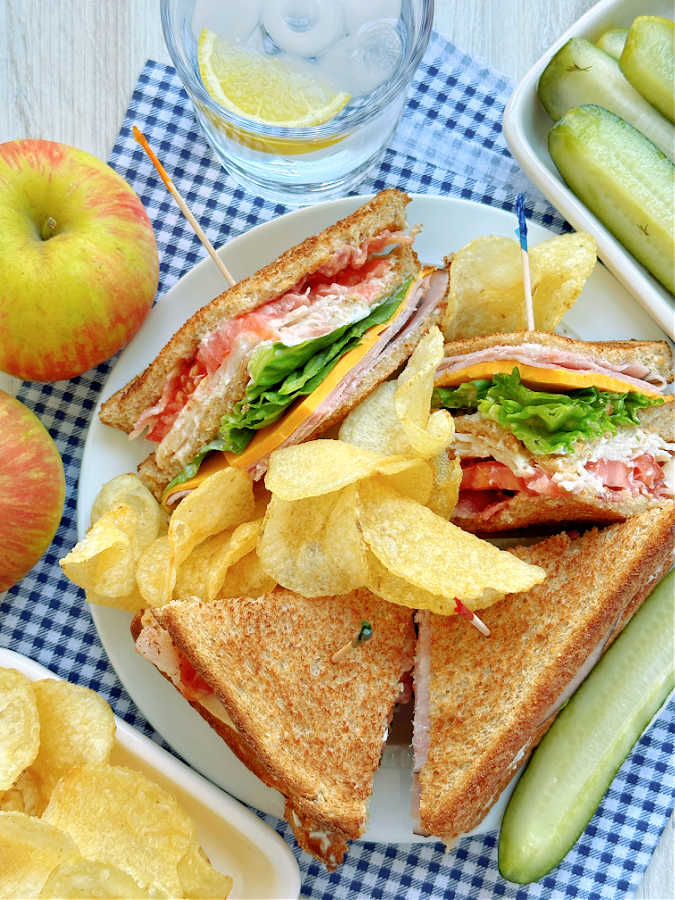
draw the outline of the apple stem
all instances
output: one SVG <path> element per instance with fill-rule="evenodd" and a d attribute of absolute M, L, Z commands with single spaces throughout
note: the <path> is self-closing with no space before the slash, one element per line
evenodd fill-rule
<path fill-rule="evenodd" d="M 46 241 L 53 236 L 57 224 L 55 219 L 51 216 L 48 216 L 44 222 L 41 229 L 41 238 Z"/>

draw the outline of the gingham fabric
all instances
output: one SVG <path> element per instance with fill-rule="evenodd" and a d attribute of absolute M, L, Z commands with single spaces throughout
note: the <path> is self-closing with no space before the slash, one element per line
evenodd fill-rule
<path fill-rule="evenodd" d="M 675 702 L 660 713 L 627 759 L 581 839 L 559 867 L 539 883 L 523 888 L 503 881 L 497 870 L 497 834 L 460 840 L 455 849 L 446 855 L 441 844 L 384 845 L 360 842 L 352 844 L 343 867 L 332 874 L 299 850 L 285 822 L 263 816 L 294 847 L 303 875 L 303 896 L 315 898 L 408 898 L 427 897 L 472 898 L 605 898 L 615 900 L 632 892 L 648 862 L 671 809 L 674 791 L 673 738 L 675 731 Z M 561 231 L 565 224 L 525 180 L 506 149 L 500 123 L 511 86 L 506 79 L 435 35 L 410 89 L 405 112 L 392 144 L 372 176 L 358 188 L 360 194 L 393 185 L 414 192 L 459 196 L 511 210 L 517 191 L 526 190 L 528 217 Z M 102 649 L 81 592 L 62 576 L 57 561 L 76 541 L 75 514 L 79 468 L 88 422 L 111 363 L 69 381 L 50 384 L 25 383 L 18 396 L 38 415 L 52 435 L 64 460 L 68 492 L 63 519 L 51 548 L 31 573 L 0 599 L 0 644 L 33 658 L 62 676 L 98 690 L 123 718 L 161 743 L 123 690 Z M 197 128 L 189 102 L 173 69 L 149 60 L 141 75 L 109 162 L 138 192 L 154 225 L 160 256 L 160 294 L 204 256 L 204 251 L 132 137 L 131 125 L 140 126 L 216 247 L 254 225 L 285 212 L 285 207 L 254 197 L 239 188 L 219 166 Z"/>

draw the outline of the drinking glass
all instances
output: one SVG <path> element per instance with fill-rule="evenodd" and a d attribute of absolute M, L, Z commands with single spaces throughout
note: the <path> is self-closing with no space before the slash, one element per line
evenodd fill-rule
<path fill-rule="evenodd" d="M 161 0 L 162 27 L 170 56 L 191 100 L 201 129 L 223 167 L 251 192 L 291 205 L 303 205 L 322 199 L 344 195 L 362 179 L 381 157 L 401 114 L 407 88 L 428 44 L 433 20 L 434 0 Z M 323 124 L 295 128 L 261 123 L 232 111 L 219 104 L 206 89 L 199 72 L 198 45 L 203 28 L 217 33 L 220 39 L 268 57 L 287 60 L 351 96 L 339 113 Z"/>

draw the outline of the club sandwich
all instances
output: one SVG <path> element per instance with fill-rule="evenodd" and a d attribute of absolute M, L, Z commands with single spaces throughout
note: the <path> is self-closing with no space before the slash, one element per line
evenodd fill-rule
<path fill-rule="evenodd" d="M 435 835 L 451 846 L 457 838 L 479 824 L 554 720 L 556 714 L 672 564 L 675 515 L 672 502 L 599 530 L 594 528 L 577 537 L 562 533 L 531 546 L 512 549 L 519 558 L 546 569 L 547 579 L 524 594 L 511 595 L 480 613 L 492 633 L 488 640 L 457 617 L 441 617 L 425 611 L 417 613 L 418 634 L 414 674 L 415 708 L 414 728 L 415 790 L 413 815 L 417 820 L 419 833 Z"/>
<path fill-rule="evenodd" d="M 342 861 L 348 841 L 363 835 L 367 820 L 367 806 L 394 707 L 406 695 L 403 680 L 413 665 L 414 630 L 411 610 L 388 603 L 361 589 L 349 595 L 309 600 L 279 588 L 258 598 L 220 599 L 208 604 L 195 600 L 175 601 L 137 616 L 131 626 L 137 650 L 160 670 L 257 776 L 286 797 L 285 816 L 301 847 L 333 869 Z M 371 638 L 362 642 L 357 641 L 364 621 L 371 627 Z"/>
<path fill-rule="evenodd" d="M 137 437 L 143 434 L 157 447 L 138 469 L 142 480 L 167 505 L 176 502 L 215 468 L 230 464 L 248 470 L 255 479 L 263 476 L 269 454 L 279 446 L 303 442 L 331 427 L 406 360 L 425 331 L 439 318 L 445 299 L 448 277 L 447 270 L 421 269 L 412 247 L 416 229 L 407 230 L 405 207 L 410 198 L 396 189 L 384 190 L 343 220 L 299 244 L 249 278 L 243 280 L 194 313 L 144 371 L 101 405 L 100 420 Z"/>
<path fill-rule="evenodd" d="M 456 428 L 455 452 L 460 457 L 463 474 L 458 504 L 453 521 L 472 532 L 495 532 L 557 522 L 615 522 L 668 501 L 673 495 L 673 452 L 675 448 L 675 419 L 671 394 L 666 393 L 673 376 L 669 344 L 658 341 L 582 342 L 539 331 L 496 335 L 448 343 L 436 377 L 435 403 L 452 411 Z"/>

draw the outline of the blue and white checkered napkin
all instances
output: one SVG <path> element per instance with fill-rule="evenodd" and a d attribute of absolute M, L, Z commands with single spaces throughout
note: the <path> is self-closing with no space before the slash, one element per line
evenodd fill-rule
<path fill-rule="evenodd" d="M 518 887 L 504 881 L 497 871 L 496 834 L 463 840 L 447 855 L 440 844 L 384 845 L 354 842 L 341 869 L 331 874 L 299 850 L 286 823 L 265 817 L 296 850 L 303 875 L 303 894 L 310 897 L 386 898 L 443 896 L 455 898 L 618 898 L 633 890 L 649 860 L 671 809 L 674 792 L 673 739 L 675 732 L 675 703 L 671 703 L 657 718 L 622 767 L 593 819 L 574 849 L 551 875 L 531 887 Z M 505 78 L 464 54 L 438 36 L 434 36 L 410 90 L 403 119 L 381 163 L 359 193 L 395 185 L 411 192 L 454 195 L 511 210 L 517 192 L 526 191 L 528 217 L 561 231 L 565 224 L 525 180 L 507 151 L 501 131 L 501 117 L 511 87 Z M 79 468 L 87 424 L 110 367 L 109 362 L 76 379 L 47 385 L 24 384 L 18 396 L 38 415 L 54 437 L 65 464 L 67 484 L 66 510 L 55 540 L 40 564 L 0 601 L 0 644 L 33 658 L 64 677 L 99 690 L 121 716 L 159 741 L 123 690 L 102 649 L 81 593 L 61 575 L 57 562 L 76 541 L 75 509 Z M 250 195 L 237 186 L 219 166 L 197 128 L 189 102 L 173 69 L 149 60 L 141 75 L 109 162 L 138 192 L 154 225 L 160 256 L 160 294 L 204 256 L 204 251 L 132 137 L 131 126 L 136 123 L 145 134 L 216 247 L 256 224 L 286 212 L 284 207 Z"/>

